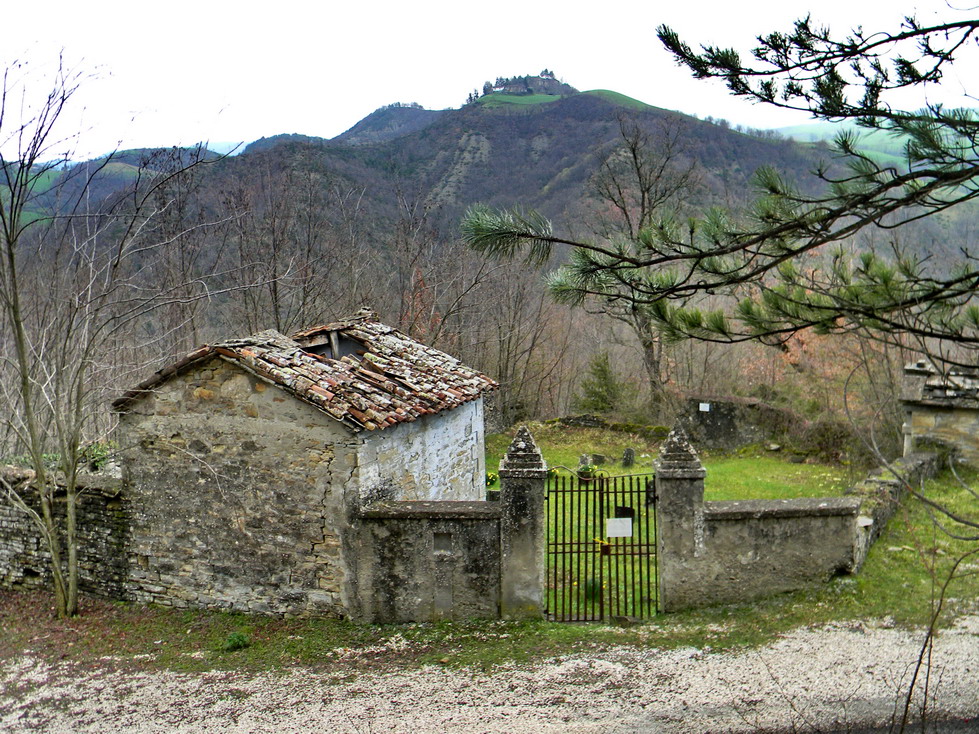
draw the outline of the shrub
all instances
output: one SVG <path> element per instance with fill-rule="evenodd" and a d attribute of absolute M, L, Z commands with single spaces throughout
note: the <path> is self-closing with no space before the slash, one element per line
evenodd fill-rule
<path fill-rule="evenodd" d="M 221 649 L 225 652 L 232 652 L 249 647 L 250 642 L 246 635 L 240 632 L 235 631 L 230 633 L 222 644 Z"/>

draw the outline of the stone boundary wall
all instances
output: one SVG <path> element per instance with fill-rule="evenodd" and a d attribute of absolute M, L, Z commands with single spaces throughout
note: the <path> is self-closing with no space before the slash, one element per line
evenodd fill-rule
<path fill-rule="evenodd" d="M 703 496 L 705 471 L 682 429 L 674 429 L 661 448 L 656 470 L 660 602 L 663 611 L 747 601 L 812 585 L 839 573 L 853 573 L 861 567 L 869 550 L 907 491 L 904 480 L 914 482 L 936 473 L 938 458 L 931 455 L 910 456 L 886 469 L 879 470 L 848 492 L 849 496 L 805 499 L 705 502 Z M 884 474 L 893 471 L 893 479 Z"/>
<path fill-rule="evenodd" d="M 80 495 L 77 508 L 79 581 L 79 590 L 96 596 L 119 599 L 129 598 L 127 590 L 128 562 L 125 550 L 129 540 L 130 520 L 129 508 L 120 492 L 119 480 L 109 477 L 82 477 L 80 481 Z M 39 529 L 31 517 L 4 497 L 0 496 L 0 587 L 20 589 L 49 588 L 51 584 L 50 554 Z M 18 493 L 32 509 L 40 513 L 40 503 L 37 491 L 29 484 L 34 472 L 12 467 L 1 467 L 4 479 L 17 486 Z M 63 491 L 55 496 L 54 516 L 62 528 L 65 521 L 65 495 Z"/>
<path fill-rule="evenodd" d="M 920 452 L 908 455 L 891 463 L 890 467 L 883 467 L 875 470 L 864 480 L 848 490 L 846 494 L 860 500 L 860 510 L 855 533 L 855 550 L 853 570 L 858 571 L 865 561 L 870 548 L 880 535 L 886 525 L 908 492 L 908 483 L 915 485 L 938 474 L 941 468 L 942 458 L 940 454 Z"/>
<path fill-rule="evenodd" d="M 499 617 L 500 589 L 500 507 L 497 502 L 475 501 L 395 501 L 374 504 L 361 512 L 357 540 L 350 552 L 356 555 L 357 606 L 353 616 L 366 621 L 388 623 L 425 620 Z"/>

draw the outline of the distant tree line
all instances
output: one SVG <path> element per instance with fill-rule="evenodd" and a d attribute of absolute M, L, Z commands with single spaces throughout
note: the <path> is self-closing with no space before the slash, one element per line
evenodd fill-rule
<path fill-rule="evenodd" d="M 425 109 L 423 106 L 416 102 L 405 103 L 401 102 L 395 102 L 378 108 L 375 112 L 378 112 L 391 109 Z"/>

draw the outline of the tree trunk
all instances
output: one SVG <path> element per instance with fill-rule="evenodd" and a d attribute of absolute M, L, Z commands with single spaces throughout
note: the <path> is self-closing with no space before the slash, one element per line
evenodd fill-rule
<path fill-rule="evenodd" d="M 72 617 L 78 615 L 78 554 L 77 531 L 77 506 L 78 494 L 73 477 L 67 481 L 69 485 L 66 489 L 66 541 L 68 556 L 68 580 L 65 604 L 65 617 Z"/>

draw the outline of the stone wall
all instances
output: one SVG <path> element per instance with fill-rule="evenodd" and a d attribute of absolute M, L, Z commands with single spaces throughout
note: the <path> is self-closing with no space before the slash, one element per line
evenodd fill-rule
<path fill-rule="evenodd" d="M 851 498 L 832 498 L 761 501 L 704 502 L 704 545 L 697 576 L 702 589 L 698 595 L 691 584 L 686 599 L 690 606 L 759 598 L 828 580 L 832 575 L 852 571 L 854 564 L 853 543 L 858 502 Z"/>
<path fill-rule="evenodd" d="M 661 607 L 665 612 L 722 603 L 747 601 L 776 593 L 801 588 L 839 572 L 853 570 L 855 563 L 855 537 L 860 500 L 855 498 L 833 498 L 763 501 L 703 502 L 705 471 L 682 429 L 675 429 L 662 445 L 656 471 L 658 576 Z"/>
<path fill-rule="evenodd" d="M 860 500 L 860 510 L 857 522 L 855 546 L 854 570 L 860 570 L 871 547 L 908 493 L 908 483 L 917 487 L 922 480 L 935 476 L 941 470 L 941 456 L 936 453 L 915 453 L 895 461 L 889 466 L 875 470 L 867 478 L 848 490 L 847 494 Z"/>
<path fill-rule="evenodd" d="M 79 479 L 82 491 L 77 504 L 78 538 L 79 588 L 85 593 L 112 598 L 126 598 L 127 560 L 124 550 L 128 541 L 129 512 L 116 479 L 83 476 Z M 51 588 L 50 554 L 37 526 L 25 512 L 6 501 L 0 500 L 0 588 Z M 32 509 L 40 513 L 40 504 L 36 490 L 25 481 L 20 481 L 18 493 Z M 65 495 L 63 490 L 56 495 L 53 511 L 56 521 L 63 528 L 65 517 Z M 24 470 L 12 470 L 4 475 L 18 473 L 23 480 L 33 474 Z"/>
<path fill-rule="evenodd" d="M 449 501 L 445 502 L 379 502 L 360 514 L 358 541 L 352 551 L 355 555 L 357 591 L 351 616 L 367 621 L 388 623 L 421 620 L 483 618 L 497 618 L 500 613 L 500 512 L 498 503 Z"/>
<path fill-rule="evenodd" d="M 125 479 L 132 510 L 130 596 L 140 601 L 183 607 L 207 607 L 276 614 L 342 615 L 345 611 L 346 571 L 340 548 L 347 515 L 343 488 L 357 484 L 357 437 L 315 409 L 220 359 L 214 359 L 158 387 L 155 393 L 133 403 L 120 420 L 120 446 L 131 447 L 125 457 Z"/>

